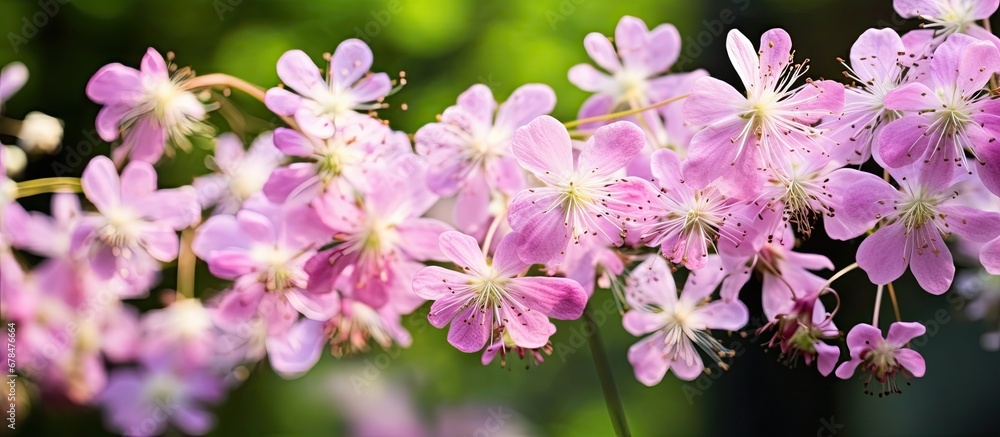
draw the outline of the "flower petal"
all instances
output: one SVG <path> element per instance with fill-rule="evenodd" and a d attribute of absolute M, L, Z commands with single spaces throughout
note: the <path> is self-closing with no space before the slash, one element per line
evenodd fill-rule
<path fill-rule="evenodd" d="M 510 279 L 508 289 L 512 297 L 530 311 L 535 311 L 560 320 L 575 320 L 581 316 L 587 303 L 587 295 L 579 283 L 571 279 L 547 277 L 523 277 Z"/>
<path fill-rule="evenodd" d="M 954 278 L 955 267 L 950 250 L 945 243 L 936 229 L 928 229 L 927 233 L 932 233 L 934 240 L 929 247 L 916 247 L 911 250 L 910 263 L 910 268 L 919 285 L 925 290 L 932 294 L 939 295 L 944 293 L 949 289 Z M 916 240 L 917 245 L 924 242 Z M 922 233 L 919 229 L 916 233 Z"/>
<path fill-rule="evenodd" d="M 653 387 L 662 380 L 668 369 L 668 362 L 663 356 L 662 346 L 665 334 L 659 332 L 639 341 L 630 347 L 628 353 L 628 360 L 633 367 L 635 374 L 637 380 L 647 386 Z"/>
<path fill-rule="evenodd" d="M 527 125 L 517 129 L 514 134 L 512 144 L 514 155 L 523 167 L 545 181 L 553 179 L 546 174 L 552 173 L 556 175 L 568 175 L 574 171 L 571 139 L 565 126 L 557 120 L 545 114 L 533 120 Z"/>
<path fill-rule="evenodd" d="M 856 256 L 859 267 L 867 273 L 871 281 L 876 284 L 887 284 L 899 278 L 905 271 L 910 261 L 910 253 L 906 252 L 906 245 L 907 237 L 904 225 L 898 222 L 878 230 L 867 237 L 860 245 Z"/>

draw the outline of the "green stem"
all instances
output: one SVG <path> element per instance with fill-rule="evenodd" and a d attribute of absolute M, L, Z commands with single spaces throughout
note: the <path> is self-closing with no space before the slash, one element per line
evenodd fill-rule
<path fill-rule="evenodd" d="M 584 313 L 585 320 L 591 331 L 588 339 L 593 358 L 599 377 L 608 412 L 618 437 L 627 437 L 631 436 L 627 423 L 624 407 L 615 382 L 614 377 L 609 365 L 605 350 L 601 341 L 599 333 L 599 327 L 593 316 L 589 302 Z"/>

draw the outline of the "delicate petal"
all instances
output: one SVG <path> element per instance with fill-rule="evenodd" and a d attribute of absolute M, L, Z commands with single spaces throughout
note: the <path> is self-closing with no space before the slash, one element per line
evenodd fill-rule
<path fill-rule="evenodd" d="M 915 322 L 896 322 L 891 324 L 885 340 L 891 345 L 898 348 L 902 348 L 909 342 L 915 338 L 924 335 L 926 329 L 923 324 Z"/>
<path fill-rule="evenodd" d="M 919 353 L 911 349 L 900 349 L 895 352 L 895 357 L 898 363 L 908 371 L 915 377 L 921 377 L 925 375 L 926 365 L 924 359 Z"/>
<path fill-rule="evenodd" d="M 544 176 L 550 172 L 556 175 L 567 175 L 573 172 L 572 146 L 569 134 L 564 125 L 557 120 L 547 115 L 537 118 L 527 125 L 516 130 L 513 137 L 512 143 L 514 155 L 522 166 L 544 180 L 548 178 Z"/>
<path fill-rule="evenodd" d="M 81 183 L 85 195 L 99 210 L 106 211 L 120 204 L 121 196 L 119 175 L 113 163 L 109 158 L 102 156 L 97 156 L 90 161 L 83 173 Z"/>
<path fill-rule="evenodd" d="M 510 278 L 508 288 L 514 299 L 520 301 L 525 307 L 556 319 L 567 320 L 574 320 L 579 318 L 582 314 L 587 301 L 587 295 L 579 283 L 571 279 L 563 278 L 537 277 Z"/>
<path fill-rule="evenodd" d="M 469 306 L 455 317 L 452 321 L 447 337 L 449 342 L 458 349 L 463 352 L 470 353 L 480 350 L 485 346 L 492 328 L 492 313 L 488 312 L 483 312 L 478 306 Z"/>
<path fill-rule="evenodd" d="M 905 271 L 910 261 L 909 253 L 905 252 L 907 235 L 903 224 L 898 222 L 880 229 L 865 239 L 858 248 L 857 259 L 860 268 L 866 272 L 873 283 L 880 284 L 887 284 L 899 278 Z"/>
<path fill-rule="evenodd" d="M 634 370 L 636 379 L 645 385 L 650 386 L 654 386 L 660 382 L 665 375 L 668 368 L 668 361 L 663 357 L 662 346 L 664 339 L 664 334 L 658 333 L 646 338 L 636 343 L 629 348 L 628 355 L 628 359 Z"/>

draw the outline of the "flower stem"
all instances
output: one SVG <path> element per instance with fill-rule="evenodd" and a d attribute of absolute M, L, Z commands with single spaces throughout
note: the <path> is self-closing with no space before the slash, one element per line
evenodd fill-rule
<path fill-rule="evenodd" d="M 877 285 L 877 291 L 872 320 L 872 326 L 878 329 L 878 324 L 879 314 L 883 292 L 884 285 Z"/>
<path fill-rule="evenodd" d="M 181 234 L 180 249 L 177 264 L 177 300 L 194 297 L 195 274 L 196 258 L 192 249 L 192 245 L 195 227 L 190 227 L 183 230 Z"/>
<path fill-rule="evenodd" d="M 893 284 L 891 281 L 888 286 L 889 295 L 892 303 L 895 316 L 897 322 L 901 322 L 901 316 Z"/>
<path fill-rule="evenodd" d="M 40 194 L 62 192 L 67 192 L 78 193 L 82 191 L 81 183 L 79 178 L 67 177 L 54 177 L 52 178 L 44 178 L 20 182 L 16 184 L 17 190 L 15 198 L 22 198 Z"/>
<path fill-rule="evenodd" d="M 265 89 L 239 78 L 223 73 L 214 73 L 205 75 L 197 76 L 184 83 L 183 89 L 188 90 L 210 87 L 235 88 L 253 97 L 263 103 L 265 100 Z M 297 125 L 293 119 L 285 116 L 281 116 L 282 120 L 294 129 L 299 130 Z"/>
<path fill-rule="evenodd" d="M 610 120 L 641 113 L 651 109 L 653 109 L 687 98 L 690 94 L 683 94 L 685 95 L 678 96 L 658 102 L 648 106 L 599 116 L 575 120 L 564 123 L 567 128 L 572 128 L 584 124 L 594 122 Z"/>
<path fill-rule="evenodd" d="M 599 326 L 593 316 L 591 307 L 589 302 L 584 311 L 585 321 L 591 332 L 588 338 L 593 360 L 599 376 L 608 412 L 618 437 L 627 437 L 631 435 L 628 427 L 623 405 L 599 334 Z"/>
<path fill-rule="evenodd" d="M 847 273 L 859 267 L 856 262 L 852 264 L 839 271 L 830 278 L 819 288 L 818 293 L 821 293 L 829 287 L 834 282 L 841 277 Z"/>
<path fill-rule="evenodd" d="M 506 217 L 506 208 L 497 215 L 492 222 L 485 236 L 482 248 L 483 256 L 488 255 L 493 239 L 501 223 Z"/>

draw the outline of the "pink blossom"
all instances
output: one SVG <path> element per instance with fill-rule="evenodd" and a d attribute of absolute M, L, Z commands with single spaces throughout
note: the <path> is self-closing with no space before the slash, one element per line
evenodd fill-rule
<path fill-rule="evenodd" d="M 548 85 L 531 84 L 518 87 L 498 109 L 491 91 L 486 85 L 476 84 L 459 96 L 457 104 L 445 110 L 439 123 L 429 123 L 415 133 L 416 152 L 429 160 L 428 185 L 437 195 L 448 196 L 458 194 L 455 205 L 455 221 L 460 229 L 474 233 L 489 225 L 489 205 L 494 194 L 502 194 L 511 197 L 526 186 L 524 175 L 511 153 L 511 141 L 514 131 L 537 117 L 551 112 L 556 102 L 555 94 Z"/>
<path fill-rule="evenodd" d="M 282 88 L 272 88 L 265 94 L 265 102 L 269 109 L 282 116 L 293 116 L 301 128 L 309 135 L 323 139 L 332 137 L 336 130 L 335 126 L 354 117 L 362 117 L 355 110 L 365 111 L 382 107 L 379 102 L 391 91 L 391 81 L 386 73 L 368 73 L 374 59 L 371 50 L 362 40 L 348 39 L 339 44 L 333 55 L 329 57 L 329 64 L 325 79 L 320 70 L 307 54 L 300 50 L 287 51 L 277 62 L 277 72 L 283 83 L 299 94 L 293 93 Z"/>
<path fill-rule="evenodd" d="M 961 33 L 990 42 L 1000 48 L 1000 39 L 991 32 L 979 25 L 979 20 L 987 20 L 997 11 L 1000 1 L 994 0 L 894 0 L 893 5 L 896 12 L 904 18 L 918 18 L 924 21 L 921 25 L 921 29 L 910 32 L 918 34 L 920 39 L 925 40 L 927 49 L 925 53 L 929 55 L 952 34 Z"/>
<path fill-rule="evenodd" d="M 845 102 L 843 114 L 836 117 L 824 118 L 822 127 L 830 130 L 829 137 L 837 143 L 828 150 L 836 161 L 848 164 L 862 164 L 871 157 L 875 140 L 885 125 L 903 116 L 903 112 L 890 110 L 885 107 L 885 99 L 888 93 L 899 87 L 902 83 L 915 80 L 919 75 L 912 70 L 904 76 L 905 62 L 910 60 L 900 36 L 893 30 L 887 29 L 869 29 L 860 36 L 851 48 L 849 65 L 842 62 L 847 69 L 845 76 L 853 81 L 853 86 L 845 87 Z"/>
<path fill-rule="evenodd" d="M 869 387 L 872 378 L 876 379 L 882 386 L 879 396 L 901 393 L 895 380 L 898 374 L 906 378 L 923 376 L 926 368 L 923 356 L 906 346 L 909 341 L 924 334 L 926 330 L 922 324 L 915 322 L 896 322 L 891 325 L 887 337 L 883 339 L 881 331 L 871 325 L 862 323 L 855 326 L 847 335 L 847 342 L 850 349 L 850 360 L 841 364 L 836 371 L 836 375 L 842 379 L 851 378 L 860 365 L 862 373 L 868 374 L 865 380 L 866 394 L 875 394 Z"/>
<path fill-rule="evenodd" d="M 230 323 L 242 323 L 261 313 L 266 320 L 269 335 L 276 335 L 285 331 L 296 321 L 298 312 L 313 320 L 326 321 L 337 309 L 337 295 L 329 291 L 312 291 L 306 289 L 308 277 L 305 271 L 305 263 L 328 233 L 321 225 L 313 210 L 307 206 L 289 206 L 272 204 L 259 194 L 247 200 L 242 210 L 234 216 L 218 215 L 211 218 L 198 228 L 192 246 L 194 253 L 207 262 L 210 270 L 217 277 L 234 280 L 234 289 L 223 296 L 218 304 L 220 317 Z"/>
<path fill-rule="evenodd" d="M 988 242 L 1000 234 L 1000 213 L 983 211 L 963 205 L 957 198 L 961 194 L 956 188 L 953 180 L 934 174 L 919 174 L 920 168 L 911 166 L 889 171 L 900 187 L 898 191 L 887 182 L 874 176 L 860 178 L 845 189 L 844 211 L 852 220 L 851 228 L 856 237 L 878 223 L 878 229 L 864 240 L 858 248 L 857 258 L 859 266 L 868 273 L 869 279 L 876 284 L 886 284 L 899 278 L 908 266 L 922 288 L 933 294 L 941 294 L 948 290 L 954 277 L 955 267 L 950 250 L 944 242 L 952 233 L 974 242 Z"/>
<path fill-rule="evenodd" d="M 167 262 L 174 260 L 178 253 L 178 240 L 176 232 L 189 226 L 199 219 L 200 211 L 194 190 L 189 187 L 157 191 L 157 175 L 152 166 L 146 162 L 136 161 L 126 166 L 120 177 L 110 159 L 99 155 L 89 163 L 81 178 L 84 194 L 98 209 L 99 214 L 87 214 L 80 218 L 73 234 L 70 251 L 85 253 L 98 276 L 105 279 L 117 275 L 126 279 L 133 274 L 143 275 L 158 268 L 152 260 Z"/>
<path fill-rule="evenodd" d="M 404 163 L 396 168 L 397 174 L 384 174 L 376 183 L 378 188 L 359 200 L 352 195 L 331 189 L 315 200 L 314 206 L 332 238 L 333 248 L 318 253 L 307 263 L 306 270 L 310 276 L 309 289 L 316 293 L 332 290 L 342 275 L 347 275 L 353 298 L 374 308 L 378 308 L 386 304 L 392 295 L 403 293 L 409 294 L 413 274 L 420 269 L 423 261 L 444 259 L 436 243 L 440 234 L 452 228 L 439 220 L 421 217 L 438 199 L 424 184 L 426 172 L 418 163 L 411 161 L 409 166 Z"/>
<path fill-rule="evenodd" d="M 131 436 L 153 436 L 162 434 L 170 423 L 187 435 L 205 435 L 214 425 L 214 417 L 205 409 L 210 405 L 221 401 L 224 396 L 224 388 L 219 378 L 203 371 L 195 370 L 182 370 L 161 366 L 134 370 L 118 370 L 112 373 L 106 388 L 96 401 L 104 408 L 108 425 L 116 431 Z"/>
<path fill-rule="evenodd" d="M 348 356 L 368 351 L 371 341 L 388 351 L 394 344 L 403 347 L 409 347 L 412 342 L 410 334 L 402 325 L 402 314 L 395 305 L 385 305 L 376 309 L 349 297 L 342 297 L 341 302 L 341 310 L 325 324 L 325 331 L 329 337 L 329 341 L 332 355 L 336 357 Z M 419 302 L 424 303 L 421 298 Z"/>
<path fill-rule="evenodd" d="M 601 128 L 588 140 L 578 158 L 574 159 L 572 142 L 565 127 L 553 118 L 543 115 L 515 132 L 513 150 L 518 162 L 545 185 L 541 187 L 523 190 L 511 202 L 507 218 L 511 226 L 522 239 L 518 243 L 520 255 L 526 263 L 545 263 L 563 256 L 571 244 L 576 246 L 582 238 L 595 238 L 604 243 L 620 245 L 627 235 L 626 223 L 633 220 L 645 203 L 649 187 L 646 181 L 633 177 L 620 177 L 619 172 L 646 144 L 641 129 L 632 123 L 618 122 Z"/>
<path fill-rule="evenodd" d="M 795 236 L 790 228 L 785 228 L 782 234 L 768 238 L 757 253 L 749 257 L 722 257 L 724 269 L 727 275 L 722 286 L 721 295 L 724 300 L 735 299 L 754 271 L 760 273 L 762 280 L 762 299 L 764 311 L 770 321 L 778 315 L 788 310 L 790 299 L 804 297 L 806 293 L 791 295 L 787 284 L 792 284 L 793 289 L 816 290 L 826 281 L 810 271 L 829 270 L 834 268 L 833 263 L 825 256 L 817 254 L 797 252 L 793 250 L 796 244 Z"/>
<path fill-rule="evenodd" d="M 343 192 L 366 192 L 371 190 L 369 175 L 385 171 L 401 156 L 411 155 L 411 145 L 405 134 L 393 131 L 378 120 L 368 117 L 356 117 L 340 123 L 331 137 L 324 139 L 302 134 L 292 129 L 278 128 L 274 134 L 274 144 L 283 153 L 291 157 L 305 158 L 308 162 L 298 162 L 273 170 L 263 188 L 264 192 L 272 202 L 281 203 L 290 198 L 296 201 L 308 202 L 331 186 Z"/>
<path fill-rule="evenodd" d="M 710 248 L 735 255 L 747 256 L 754 253 L 756 232 L 750 225 L 752 221 L 743 215 L 745 203 L 725 196 L 713 185 L 700 189 L 696 189 L 687 184 L 681 168 L 681 161 L 675 153 L 669 150 L 660 150 L 653 153 L 651 162 L 654 181 L 660 189 L 645 211 L 651 215 L 641 218 L 641 242 L 651 247 L 660 247 L 662 253 L 671 263 L 682 264 L 689 269 L 695 270 L 704 267 Z"/>
<path fill-rule="evenodd" d="M 705 367 L 698 349 L 702 350 L 723 369 L 729 368 L 720 357 L 731 357 L 733 353 L 710 334 L 712 329 L 735 331 L 747 324 L 749 316 L 746 306 L 740 300 L 707 302 L 722 280 L 721 261 L 716 256 L 710 257 L 705 268 L 691 272 L 683 290 L 678 292 L 667 261 L 655 254 L 633 269 L 626 285 L 626 301 L 631 309 L 624 314 L 622 322 L 628 332 L 637 336 L 652 334 L 630 347 L 628 357 L 640 382 L 648 386 L 659 384 L 669 368 L 678 378 L 690 381 L 698 377 Z"/>
<path fill-rule="evenodd" d="M 215 348 L 219 331 L 215 326 L 209 309 L 205 308 L 199 299 L 179 299 L 165 308 L 151 311 L 144 314 L 141 323 L 143 340 L 139 354 L 142 361 L 150 365 L 157 363 L 170 363 L 170 365 L 189 369 L 206 368 L 215 360 Z"/>
<path fill-rule="evenodd" d="M 820 340 L 835 340 L 841 335 L 819 298 L 826 290 L 819 289 L 824 283 L 815 284 L 816 281 L 808 281 L 809 276 L 790 276 L 777 288 L 766 290 L 763 299 L 764 309 L 769 321 L 760 331 L 774 329 L 774 335 L 768 343 L 768 347 L 778 347 L 781 353 L 781 357 L 788 365 L 794 365 L 798 358 L 802 357 L 806 365 L 811 365 L 813 361 L 817 361 L 817 370 L 824 376 L 828 376 L 834 370 L 840 355 L 840 348 Z"/>
<path fill-rule="evenodd" d="M 842 113 L 844 103 L 844 86 L 829 80 L 809 81 L 800 87 L 793 84 L 808 70 L 805 64 L 792 64 L 791 41 L 785 30 L 772 29 L 761 36 L 760 52 L 755 51 L 750 41 L 737 30 L 731 30 L 727 40 L 727 49 L 746 90 L 745 96 L 720 80 L 708 77 L 699 80 L 684 104 L 685 116 L 690 123 L 707 126 L 692 137 L 689 154 L 683 167 L 688 182 L 696 188 L 704 188 L 716 178 L 723 192 L 742 198 L 752 198 L 760 189 L 768 168 L 781 172 L 775 165 L 785 162 L 794 154 L 826 154 L 827 144 L 823 144 L 822 131 L 811 126 L 823 117 Z"/>
<path fill-rule="evenodd" d="M 144 56 L 139 70 L 116 63 L 105 65 L 90 79 L 86 91 L 88 97 L 95 102 L 104 105 L 97 117 L 97 133 L 106 141 L 113 141 L 121 136 L 123 142 L 114 152 L 115 162 L 122 162 L 129 154 L 133 160 L 155 163 L 162 155 L 168 143 L 185 150 L 191 146 L 187 136 L 205 131 L 207 127 L 202 123 L 206 115 L 206 108 L 193 93 L 183 87 L 193 74 L 189 69 L 183 69 L 171 75 L 168 65 L 157 51 L 150 47 Z"/>
<path fill-rule="evenodd" d="M 426 267 L 417 273 L 413 282 L 414 292 L 422 298 L 434 301 L 427 319 L 434 327 L 442 328 L 450 323 L 448 342 L 463 352 L 475 352 L 487 345 L 494 345 L 504 341 L 507 335 L 513 344 L 526 349 L 544 348 L 555 329 L 548 317 L 573 321 L 581 316 L 587 301 L 586 293 L 577 282 L 564 278 L 540 277 L 520 277 L 521 273 L 530 266 L 519 258 L 516 244 L 517 234 L 508 234 L 501 242 L 492 258 L 487 258 L 481 251 L 475 238 L 451 230 L 440 236 L 440 248 L 450 260 L 459 266 L 459 272 L 435 266 Z"/>
<path fill-rule="evenodd" d="M 29 74 L 27 69 L 23 63 L 17 62 L 13 62 L 4 66 L 0 71 L 0 115 L 4 112 L 5 103 L 18 91 L 22 88 L 27 81 Z"/>
<path fill-rule="evenodd" d="M 680 56 L 681 38 L 676 28 L 670 24 L 662 24 L 650 31 L 641 19 L 625 15 L 616 26 L 614 47 L 608 37 L 595 32 L 588 34 L 584 40 L 584 46 L 593 61 L 611 74 L 601 72 L 589 64 L 579 64 L 569 69 L 569 81 L 583 90 L 596 93 L 581 107 L 581 113 L 592 113 L 591 107 L 602 107 L 598 112 L 607 113 L 621 107 L 642 107 L 651 103 L 651 95 L 661 94 L 663 89 L 668 87 L 667 76 L 663 76 Z"/>
<path fill-rule="evenodd" d="M 878 138 L 881 158 L 889 168 L 898 168 L 920 161 L 928 168 L 924 171 L 940 172 L 947 178 L 957 166 L 972 172 L 964 151 L 970 151 L 979 165 L 977 174 L 991 192 L 1000 196 L 1000 149 L 993 144 L 1000 130 L 1000 108 L 984 88 L 995 70 L 1000 69 L 1000 52 L 993 44 L 962 35 L 954 35 L 938 48 L 930 62 L 932 87 L 919 82 L 909 83 L 889 93 L 885 99 L 886 109 L 907 111 L 908 115 L 885 126 Z"/>
<path fill-rule="evenodd" d="M 271 132 L 264 132 L 254 140 L 249 150 L 245 150 L 241 140 L 233 133 L 222 134 L 216 138 L 215 152 L 212 161 L 213 173 L 195 178 L 193 185 L 198 194 L 199 202 L 204 209 L 214 207 L 213 214 L 235 214 L 245 200 L 255 194 L 261 192 L 270 175 L 284 160 L 284 156 L 274 145 Z"/>

